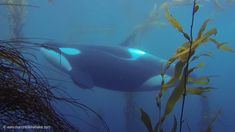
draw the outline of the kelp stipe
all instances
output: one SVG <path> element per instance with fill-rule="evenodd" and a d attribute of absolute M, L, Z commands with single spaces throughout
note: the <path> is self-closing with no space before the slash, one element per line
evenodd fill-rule
<path fill-rule="evenodd" d="M 3 0 L 3 1 L 7 6 L 6 5 L 7 9 L 7 10 L 9 14 L 9 28 L 10 34 L 12 38 L 19 38 L 23 37 L 23 32 L 22 32 L 26 15 L 27 13 L 27 6 L 31 6 L 29 5 L 27 5 L 27 0 Z"/>
<path fill-rule="evenodd" d="M 168 8 L 166 6 L 166 12 L 165 16 L 171 25 L 176 29 L 185 37 L 187 41 L 182 46 L 178 48 L 176 52 L 168 61 L 165 68 L 162 73 L 162 86 L 156 99 L 157 108 L 159 109 L 159 113 L 160 117 L 156 125 L 154 127 L 150 118 L 146 112 L 141 109 L 141 118 L 149 132 L 162 132 L 165 130 L 163 126 L 164 122 L 169 116 L 175 108 L 176 103 L 183 97 L 181 108 L 181 113 L 180 118 L 177 122 L 175 115 L 173 121 L 172 131 L 176 131 L 178 130 L 181 132 L 183 128 L 184 119 L 183 117 L 185 105 L 184 103 L 186 99 L 186 95 L 189 94 L 199 95 L 204 97 L 204 93 L 214 89 L 208 85 L 210 80 L 209 76 L 201 77 L 191 77 L 192 73 L 195 73 L 196 70 L 203 67 L 206 64 L 201 63 L 191 68 L 189 66 L 190 63 L 195 61 L 199 59 L 203 56 L 211 56 L 211 52 L 205 52 L 198 55 L 195 54 L 197 50 L 200 46 L 204 45 L 210 42 L 214 43 L 218 49 L 225 51 L 231 52 L 235 52 L 234 50 L 226 45 L 226 43 L 221 43 L 211 37 L 217 34 L 217 29 L 213 28 L 206 32 L 205 31 L 208 24 L 210 20 L 206 20 L 201 27 L 198 32 L 197 38 L 193 40 L 193 33 L 194 17 L 195 13 L 199 10 L 199 6 L 196 4 L 196 0 L 194 0 L 193 6 L 191 27 L 190 28 L 190 35 L 184 32 L 183 28 L 179 22 L 171 15 Z M 164 75 L 172 63 L 176 63 L 175 68 L 175 73 L 173 77 L 166 83 L 164 79 Z M 174 88 L 168 99 L 163 113 L 162 112 L 162 100 L 161 102 L 162 97 L 170 87 L 174 87 Z M 214 123 L 218 118 L 221 114 L 216 114 L 214 118 L 212 118 L 209 124 L 207 129 L 204 131 L 211 131 Z M 194 87 L 186 86 L 189 82 L 193 84 Z"/>

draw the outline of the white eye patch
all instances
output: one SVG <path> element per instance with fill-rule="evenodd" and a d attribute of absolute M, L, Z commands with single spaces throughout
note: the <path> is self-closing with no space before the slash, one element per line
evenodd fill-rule
<path fill-rule="evenodd" d="M 59 48 L 61 52 L 65 53 L 63 54 L 72 55 L 77 55 L 81 53 L 81 51 L 77 49 L 73 48 Z"/>

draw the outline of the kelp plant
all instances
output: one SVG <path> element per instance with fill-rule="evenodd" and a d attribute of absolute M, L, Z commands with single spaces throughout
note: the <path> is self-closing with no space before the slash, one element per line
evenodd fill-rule
<path fill-rule="evenodd" d="M 174 116 L 174 121 L 172 131 L 177 131 L 177 128 L 181 132 L 183 128 L 183 124 L 184 122 L 183 117 L 185 105 L 186 95 L 189 94 L 204 96 L 203 94 L 212 90 L 213 88 L 208 85 L 210 80 L 209 76 L 200 77 L 196 77 L 192 76 L 192 73 L 195 73 L 196 70 L 203 67 L 205 64 L 202 62 L 191 68 L 189 67 L 190 63 L 194 62 L 199 59 L 203 56 L 211 56 L 211 52 L 204 52 L 197 55 L 196 54 L 197 49 L 202 46 L 211 42 L 216 45 L 217 48 L 226 51 L 235 53 L 235 52 L 232 48 L 228 47 L 226 43 L 222 43 L 211 37 L 217 34 L 216 28 L 213 28 L 207 31 L 205 31 L 208 24 L 211 20 L 209 19 L 205 20 L 198 32 L 196 39 L 193 39 L 193 29 L 195 13 L 199 10 L 199 6 L 194 0 L 193 4 L 192 19 L 190 29 L 190 35 L 184 32 L 183 28 L 179 22 L 170 14 L 169 8 L 166 7 L 166 11 L 165 16 L 171 25 L 176 29 L 186 38 L 187 42 L 183 43 L 183 45 L 177 49 L 175 54 L 169 59 L 162 73 L 162 86 L 156 99 L 157 106 L 159 110 L 159 119 L 154 128 L 150 118 L 146 112 L 141 108 L 141 118 L 149 132 L 164 132 L 163 124 L 174 109 L 177 102 L 182 98 L 182 102 L 179 123 L 178 125 L 176 116 Z M 174 75 L 167 83 L 164 79 L 165 74 L 168 69 L 175 62 L 175 71 Z M 162 109 L 162 104 L 161 97 L 172 87 L 174 88 L 167 101 L 165 105 L 164 113 L 161 113 Z M 204 131 L 212 131 L 212 127 L 214 123 L 218 118 L 220 114 L 216 114 L 214 118 L 209 123 L 208 128 Z M 189 86 L 188 87 L 188 83 L 194 84 Z"/>
<path fill-rule="evenodd" d="M 11 34 L 10 34 L 12 38 L 19 38 L 23 37 L 22 34 L 22 30 L 24 25 L 25 17 L 27 13 L 27 7 L 31 6 L 32 5 L 27 5 L 27 0 L 2 0 L 6 6 L 9 14 L 9 27 Z"/>

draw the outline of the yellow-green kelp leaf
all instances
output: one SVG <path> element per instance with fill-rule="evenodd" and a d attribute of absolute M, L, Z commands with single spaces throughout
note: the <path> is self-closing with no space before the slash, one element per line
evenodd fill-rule
<path fill-rule="evenodd" d="M 213 56 L 213 53 L 211 52 L 208 51 L 201 53 L 200 56 L 204 56 L 211 57 Z"/>
<path fill-rule="evenodd" d="M 205 66 L 205 64 L 206 63 L 202 62 L 200 63 L 195 67 L 200 68 Z"/>
<path fill-rule="evenodd" d="M 181 25 L 170 13 L 170 12 L 168 8 L 166 8 L 166 12 L 165 16 L 166 18 L 174 28 L 176 28 L 179 32 L 183 32 L 183 29 Z"/>
<path fill-rule="evenodd" d="M 212 35 L 216 35 L 217 33 L 217 32 L 216 28 L 212 28 L 214 29 L 211 29 L 208 31 L 203 35 L 199 38 L 194 41 L 193 41 L 191 49 L 192 52 L 195 52 L 196 49 L 204 43 L 208 42 L 210 38 Z M 188 51 L 189 53 L 189 48 L 184 52 L 187 52 L 183 54 L 187 54 Z"/>
<path fill-rule="evenodd" d="M 163 92 L 164 90 L 165 92 L 168 88 L 173 86 L 180 77 L 182 72 L 183 66 L 184 68 L 185 63 L 183 63 L 180 61 L 178 61 L 175 66 L 174 73 L 174 75 L 169 81 L 162 85 Z"/>
<path fill-rule="evenodd" d="M 185 84 L 184 86 L 185 82 L 185 76 L 183 76 L 179 83 L 173 91 L 167 102 L 165 111 L 164 116 L 164 118 L 169 114 L 171 113 L 174 108 L 174 107 L 176 103 L 182 96 L 184 92 Z"/>
<path fill-rule="evenodd" d="M 163 124 L 166 116 L 162 116 L 158 122 L 155 127 L 154 132 L 163 132 L 162 124 Z"/>
<path fill-rule="evenodd" d="M 235 50 L 227 46 L 227 43 L 221 43 L 216 40 L 212 38 L 210 38 L 210 41 L 214 43 L 215 45 L 216 43 L 217 48 L 228 52 L 232 52 L 235 53 Z"/>
<path fill-rule="evenodd" d="M 197 87 L 193 88 L 187 88 L 186 92 L 187 90 L 187 93 L 198 95 L 203 96 L 204 93 L 212 91 L 214 88 L 210 87 Z"/>
<path fill-rule="evenodd" d="M 153 132 L 153 129 L 151 120 L 147 113 L 143 111 L 145 110 L 141 109 L 140 108 L 141 112 L 141 119 L 142 121 L 145 125 L 148 130 L 148 132 Z"/>
<path fill-rule="evenodd" d="M 157 107 L 160 111 L 161 109 L 161 98 L 162 94 L 158 94 L 157 98 L 156 96 L 156 101 Z"/>
<path fill-rule="evenodd" d="M 182 61 L 178 58 L 182 57 L 183 58 L 182 56 L 176 56 L 178 55 L 183 52 L 184 52 L 189 49 L 189 42 L 184 43 L 181 47 L 179 47 L 176 51 L 176 52 L 167 62 L 166 66 L 165 71 L 169 68 L 171 64 L 175 62 L 177 59 L 183 63 L 183 62 L 187 62 L 185 61 Z M 184 59 L 186 60 L 188 56 L 184 56 Z"/>
<path fill-rule="evenodd" d="M 161 128 L 161 126 L 162 124 L 170 113 L 173 111 L 175 105 L 182 96 L 184 92 L 185 76 L 183 76 L 183 77 L 180 81 L 179 83 L 173 91 L 168 100 L 166 106 L 164 114 L 161 118 L 157 124 L 155 128 L 156 128 L 156 130 L 162 129 Z"/>
<path fill-rule="evenodd" d="M 197 60 L 201 57 L 203 56 L 208 57 L 212 57 L 214 55 L 212 53 L 207 51 L 208 52 L 204 52 L 198 55 L 196 55 L 192 56 L 191 61 L 190 59 L 191 62 Z"/>
<path fill-rule="evenodd" d="M 198 84 L 203 85 L 208 85 L 210 81 L 209 78 L 210 77 L 201 77 L 199 78 L 188 78 L 188 83 Z"/>
<path fill-rule="evenodd" d="M 182 27 L 180 23 L 170 14 L 169 8 L 166 7 L 166 12 L 165 16 L 167 20 L 168 20 L 170 24 L 180 32 L 182 33 L 184 37 L 188 40 L 190 40 L 190 38 L 188 34 L 184 32 Z"/>
<path fill-rule="evenodd" d="M 202 38 L 201 41 L 198 42 L 205 43 L 203 42 L 208 42 L 209 38 L 213 35 L 216 35 L 217 34 L 217 30 L 218 29 L 214 28 L 212 29 L 207 32 L 201 37 L 198 39 L 201 40 L 199 39 Z"/>
<path fill-rule="evenodd" d="M 189 74 L 190 74 L 196 70 L 205 66 L 206 64 L 203 62 L 200 63 L 193 67 L 189 69 Z"/>
<path fill-rule="evenodd" d="M 187 33 L 183 32 L 181 32 L 185 38 L 189 41 L 191 40 L 191 39 Z"/>
<path fill-rule="evenodd" d="M 210 30 L 203 35 L 201 35 L 203 36 L 199 38 L 194 41 L 193 42 L 191 48 L 191 56 L 192 56 L 197 48 L 204 43 L 209 41 L 209 39 L 211 36 L 216 34 L 217 32 L 218 31 L 214 28 Z M 168 60 L 168 64 L 172 64 L 174 61 L 178 59 L 179 60 L 183 62 L 187 61 L 187 56 L 188 58 L 190 49 L 186 47 L 185 48 L 185 44 L 182 46 L 181 46 L 183 50 L 179 50 L 181 51 L 176 53 Z"/>
<path fill-rule="evenodd" d="M 214 35 L 218 34 L 217 33 L 217 29 L 216 28 L 212 28 L 214 29 L 211 29 L 208 31 L 203 35 L 199 38 L 194 41 L 192 45 L 192 51 L 194 51 L 200 46 L 204 43 L 205 43 L 209 41 L 211 36 Z"/>
<path fill-rule="evenodd" d="M 207 26 L 210 21 L 210 19 L 209 19 L 205 20 L 205 21 L 201 27 L 198 33 L 197 39 L 198 38 L 200 38 L 205 30 Z"/>
<path fill-rule="evenodd" d="M 156 103 L 159 110 L 161 111 L 161 98 L 163 94 L 164 89 L 163 91 L 164 87 L 163 87 L 165 83 L 164 74 L 166 73 L 161 73 L 162 80 L 161 85 L 162 86 L 158 94 L 158 96 L 156 96 Z"/>

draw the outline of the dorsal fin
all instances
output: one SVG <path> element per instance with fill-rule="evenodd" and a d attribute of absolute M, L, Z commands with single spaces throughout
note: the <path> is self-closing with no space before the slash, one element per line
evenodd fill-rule
<path fill-rule="evenodd" d="M 133 32 L 135 33 L 130 34 L 124 41 L 119 44 L 120 46 L 125 47 L 132 47 L 134 45 L 134 41 L 137 35 L 137 33 Z"/>

